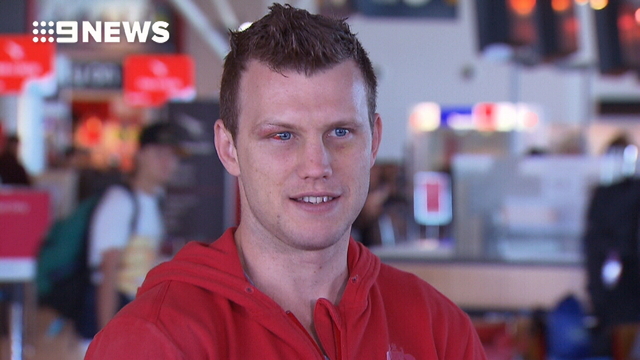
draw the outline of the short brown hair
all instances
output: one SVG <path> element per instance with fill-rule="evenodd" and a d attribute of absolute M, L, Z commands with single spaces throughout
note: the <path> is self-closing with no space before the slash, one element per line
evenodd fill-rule
<path fill-rule="evenodd" d="M 241 76 L 250 60 L 256 60 L 268 66 L 275 71 L 294 70 L 309 76 L 349 60 L 353 60 L 362 73 L 366 89 L 369 120 L 372 130 L 376 105 L 377 80 L 370 60 L 366 52 L 344 19 L 335 19 L 319 15 L 314 15 L 304 10 L 294 8 L 289 5 L 272 4 L 269 8 L 270 12 L 244 31 L 230 31 L 230 51 L 225 58 L 220 93 L 220 114 L 225 126 L 235 138 L 237 132 L 239 111 L 239 92 Z"/>

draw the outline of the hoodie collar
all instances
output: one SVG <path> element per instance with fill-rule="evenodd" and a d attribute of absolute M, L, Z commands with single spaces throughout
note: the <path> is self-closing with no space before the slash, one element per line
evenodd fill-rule
<path fill-rule="evenodd" d="M 258 290 L 249 282 L 244 273 L 234 239 L 235 228 L 229 228 L 219 239 L 209 244 L 190 242 L 181 249 L 172 260 L 161 264 L 149 272 L 142 286 L 138 292 L 138 296 L 164 281 L 177 281 L 189 283 L 225 297 L 230 300 L 256 310 L 273 311 L 280 308 L 276 303 Z M 364 246 L 351 238 L 349 243 L 347 256 L 349 275 L 347 286 L 340 302 L 340 306 L 353 307 L 365 306 L 369 290 L 376 280 L 380 267 L 380 260 Z M 259 309 L 254 309 L 253 305 L 259 305 Z"/>

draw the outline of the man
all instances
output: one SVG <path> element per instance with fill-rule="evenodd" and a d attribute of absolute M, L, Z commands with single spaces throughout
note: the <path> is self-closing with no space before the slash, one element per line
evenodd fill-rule
<path fill-rule="evenodd" d="M 93 269 L 92 280 L 96 287 L 95 294 L 89 294 L 88 305 L 77 330 L 84 339 L 91 340 L 98 330 L 105 326 L 120 308 L 135 297 L 135 292 L 150 269 L 157 264 L 157 257 L 160 243 L 164 236 L 164 228 L 158 199 L 163 194 L 163 187 L 170 180 L 178 165 L 177 144 L 177 133 L 174 126 L 164 123 L 156 123 L 143 128 L 139 137 L 139 147 L 135 159 L 135 169 L 126 186 L 116 185 L 110 186 L 102 197 L 93 214 L 89 232 L 88 269 Z"/>
<path fill-rule="evenodd" d="M 244 31 L 231 33 L 231 51 L 225 60 L 221 89 L 221 119 L 215 125 L 216 151 L 227 170 L 238 179 L 241 202 L 241 219 L 238 228 L 229 230 L 211 245 L 189 243 L 175 258 L 151 271 L 133 303 L 123 309 L 93 342 L 86 359 L 484 359 L 483 350 L 467 315 L 419 278 L 386 266 L 363 246 L 350 239 L 351 225 L 361 209 L 367 196 L 370 168 L 374 163 L 381 138 L 381 118 L 375 113 L 376 79 L 365 51 L 344 22 L 317 16 L 286 6 L 272 5 L 270 13 Z"/>

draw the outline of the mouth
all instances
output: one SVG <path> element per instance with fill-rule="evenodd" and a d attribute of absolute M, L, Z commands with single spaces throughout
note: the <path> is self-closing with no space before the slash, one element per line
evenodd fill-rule
<path fill-rule="evenodd" d="M 295 199 L 295 200 L 299 202 L 313 204 L 317 204 L 326 203 L 331 201 L 335 199 L 334 197 L 328 196 L 306 196 Z"/>

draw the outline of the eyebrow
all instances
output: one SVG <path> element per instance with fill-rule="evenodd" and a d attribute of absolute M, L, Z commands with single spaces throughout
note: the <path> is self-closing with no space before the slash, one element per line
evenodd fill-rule
<path fill-rule="evenodd" d="M 330 124 L 330 127 L 335 128 L 348 127 L 353 128 L 357 128 L 362 127 L 366 125 L 368 125 L 368 121 L 362 123 L 354 119 L 341 119 L 343 120 L 338 120 Z"/>
<path fill-rule="evenodd" d="M 266 120 L 266 121 L 259 123 L 254 126 L 254 129 L 258 131 L 265 130 L 274 129 L 281 130 L 295 130 L 298 128 L 298 124 L 276 120 Z M 354 119 L 347 118 L 338 120 L 325 124 L 329 129 L 346 127 L 351 128 L 359 128 L 368 125 L 368 120 L 366 123 L 362 123 Z"/>
<path fill-rule="evenodd" d="M 266 121 L 257 123 L 254 127 L 256 129 L 268 129 L 273 128 L 290 129 L 294 129 L 296 128 L 295 124 L 293 124 L 281 121 L 275 120 L 268 120 Z"/>

